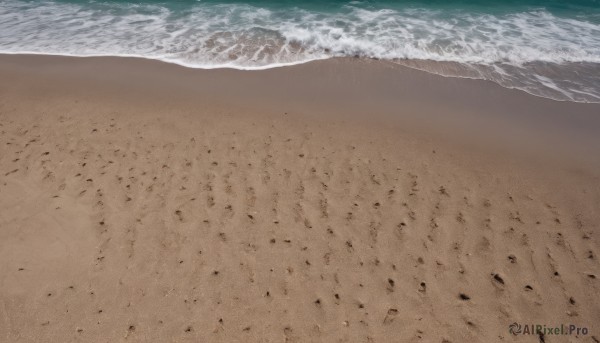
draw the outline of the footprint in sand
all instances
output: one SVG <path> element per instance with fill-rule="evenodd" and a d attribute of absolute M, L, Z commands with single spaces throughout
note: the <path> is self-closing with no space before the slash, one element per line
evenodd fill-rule
<path fill-rule="evenodd" d="M 389 309 L 388 309 L 387 313 L 383 321 L 384 326 L 385 325 L 388 325 L 392 323 L 398 314 L 400 312 L 395 308 L 391 308 Z"/>
<path fill-rule="evenodd" d="M 389 294 L 390 293 L 394 292 L 395 282 L 393 279 L 389 278 L 388 277 L 386 289 L 387 290 Z"/>

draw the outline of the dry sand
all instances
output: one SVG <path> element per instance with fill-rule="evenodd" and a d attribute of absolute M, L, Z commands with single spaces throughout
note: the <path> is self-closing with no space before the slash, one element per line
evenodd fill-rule
<path fill-rule="evenodd" d="M 599 105 L 560 103 L 505 89 L 483 81 L 449 79 L 378 62 L 335 60 L 261 72 L 191 70 L 163 63 L 133 59 L 0 56 L 0 342 L 539 342 L 539 336 L 510 336 L 508 326 L 513 322 L 550 325 L 575 324 L 589 329 L 588 336 L 544 337 L 545 342 L 596 342 L 600 339 L 599 260 L 600 188 L 598 155 L 600 124 Z"/>

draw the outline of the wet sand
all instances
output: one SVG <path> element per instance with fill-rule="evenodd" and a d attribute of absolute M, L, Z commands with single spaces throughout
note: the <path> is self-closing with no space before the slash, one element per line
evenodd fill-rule
<path fill-rule="evenodd" d="M 153 61 L 125 58 L 80 58 L 0 55 L 0 221 L 0 341 L 121 342 L 400 342 L 404 341 L 451 342 L 539 341 L 539 337 L 509 335 L 510 323 L 555 325 L 572 324 L 588 328 L 588 336 L 544 337 L 546 342 L 571 341 L 596 342 L 600 339 L 599 262 L 598 225 L 600 221 L 599 105 L 550 101 L 481 81 L 441 77 L 383 62 L 340 59 L 262 71 L 195 70 Z"/>

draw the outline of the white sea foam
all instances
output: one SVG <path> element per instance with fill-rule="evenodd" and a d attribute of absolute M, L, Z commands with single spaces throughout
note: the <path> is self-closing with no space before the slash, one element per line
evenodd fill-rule
<path fill-rule="evenodd" d="M 274 9 L 259 8 L 241 4 L 215 4 L 199 3 L 184 10 L 174 10 L 158 5 L 93 2 L 82 5 L 70 2 L 5 0 L 0 3 L 0 53 L 29 53 L 83 56 L 134 56 L 161 60 L 197 68 L 215 68 L 262 69 L 340 56 L 357 56 L 398 61 L 421 60 L 464 64 L 465 75 L 455 71 L 455 75 L 488 79 L 509 87 L 522 89 L 534 94 L 561 100 L 600 102 L 600 26 L 595 22 L 559 17 L 543 10 L 493 15 L 487 14 L 410 8 L 402 9 L 368 9 L 347 5 L 334 12 L 322 12 L 298 8 Z"/>

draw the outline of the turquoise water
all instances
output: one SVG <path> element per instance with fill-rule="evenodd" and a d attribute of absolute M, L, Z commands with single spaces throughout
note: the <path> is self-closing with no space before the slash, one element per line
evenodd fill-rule
<path fill-rule="evenodd" d="M 136 56 L 161 60 L 197 68 L 216 68 L 261 69 L 308 62 L 313 60 L 347 56 L 381 59 L 449 76 L 488 79 L 506 87 L 520 89 L 536 95 L 559 100 L 586 102 L 600 102 L 600 0 L 560 1 L 493 1 L 489 0 L 471 1 L 291 1 L 218 1 L 214 0 L 132 1 L 49 0 L 42 1 L 2 0 L 0 4 L 0 53 L 30 53 L 84 56 Z"/>

